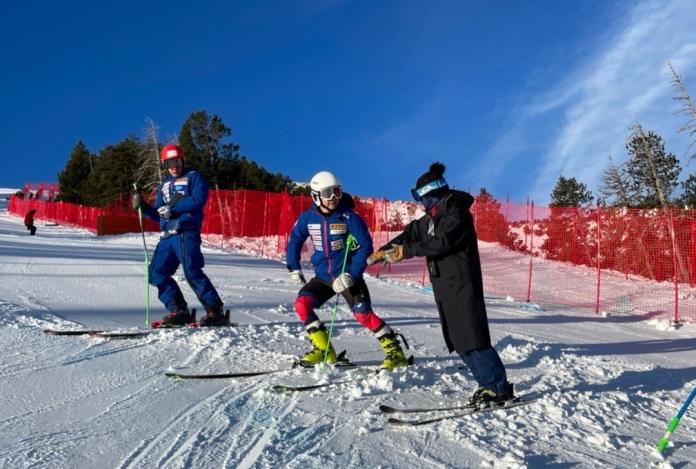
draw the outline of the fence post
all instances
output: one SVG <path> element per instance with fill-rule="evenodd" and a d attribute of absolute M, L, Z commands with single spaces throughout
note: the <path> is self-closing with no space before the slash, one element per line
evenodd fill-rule
<path fill-rule="evenodd" d="M 674 277 L 674 321 L 676 324 L 679 320 L 679 274 L 677 258 L 677 253 L 676 251 L 677 247 L 675 229 L 673 217 L 673 209 L 671 206 L 669 209 L 671 232 L 671 236 Z"/>
<path fill-rule="evenodd" d="M 526 219 L 528 223 L 529 221 L 529 196 L 527 196 L 526 205 Z M 525 229 L 525 243 L 524 241 L 525 247 L 529 248 L 528 247 L 528 235 Z"/>
<path fill-rule="evenodd" d="M 596 255 L 597 261 L 597 277 L 596 290 L 595 313 L 598 314 L 599 312 L 600 302 L 601 280 L 601 225 L 601 207 L 598 206 L 596 211 L 597 215 L 596 217 L 597 229 L 597 251 Z"/>
<path fill-rule="evenodd" d="M 530 244 L 529 253 L 530 253 L 529 260 L 528 281 L 527 296 L 526 301 L 528 304 L 531 300 L 532 273 L 533 256 L 534 240 L 534 203 L 532 200 L 531 205 L 531 223 Z"/>
<path fill-rule="evenodd" d="M 261 251 L 261 257 L 263 257 L 265 253 L 266 237 L 266 225 L 268 210 L 268 203 L 269 193 L 267 192 L 265 193 L 264 202 L 264 215 L 262 229 L 262 239 L 263 239 Z"/>
<path fill-rule="evenodd" d="M 690 271 L 689 280 L 691 289 L 696 286 L 696 220 L 690 217 L 691 248 L 690 253 L 690 260 L 689 264 L 690 268 L 689 273 Z"/>
<path fill-rule="evenodd" d="M 509 198 L 509 194 L 506 193 L 506 205 L 505 220 L 508 231 L 509 229 L 509 224 L 510 226 L 509 217 L 509 202 L 510 204 Z"/>
<path fill-rule="evenodd" d="M 244 236 L 244 230 L 245 216 L 247 201 L 247 196 L 248 190 L 244 189 L 244 193 L 242 211 L 242 216 L 240 233 L 240 237 L 243 238 Z"/>

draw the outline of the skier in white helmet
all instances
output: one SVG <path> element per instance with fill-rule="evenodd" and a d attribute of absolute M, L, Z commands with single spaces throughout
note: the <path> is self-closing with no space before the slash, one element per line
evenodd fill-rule
<path fill-rule="evenodd" d="M 301 366 L 314 366 L 322 362 L 326 354 L 328 363 L 337 363 L 337 356 L 326 329 L 314 311 L 338 293 L 346 300 L 358 322 L 374 333 L 386 356 L 380 368 L 391 370 L 408 364 L 396 333 L 379 317 L 373 312 L 368 288 L 362 276 L 367 264 L 367 258 L 373 251 L 372 240 L 365 221 L 354 211 L 354 202 L 351 196 L 342 192 L 341 183 L 332 172 L 322 171 L 314 175 L 310 182 L 311 194 L 314 205 L 299 216 L 293 228 L 287 248 L 287 266 L 292 280 L 303 285 L 294 304 L 294 308 L 305 327 L 313 347 L 300 361 Z M 303 244 L 310 236 L 315 250 L 311 259 L 316 276 L 306 283 L 300 264 L 300 255 Z"/>

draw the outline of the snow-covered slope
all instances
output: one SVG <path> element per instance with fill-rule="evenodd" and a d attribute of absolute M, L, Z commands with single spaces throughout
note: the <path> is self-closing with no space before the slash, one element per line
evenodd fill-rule
<path fill-rule="evenodd" d="M 145 318 L 142 239 L 135 235 L 98 238 L 86 232 L 59 227 L 40 227 L 37 237 L 28 237 L 20 220 L 2 214 L 0 218 L 0 425 L 0 467 L 294 467 L 548 467 L 688 467 L 696 460 L 696 407 L 686 414 L 663 460 L 652 450 L 678 406 L 696 384 L 696 327 L 691 324 L 675 330 L 663 322 L 649 323 L 627 315 L 600 317 L 567 310 L 541 310 L 499 297 L 488 298 L 492 337 L 519 393 L 540 399 L 524 407 L 458 418 L 407 429 L 390 427 L 377 405 L 447 405 L 464 402 L 475 386 L 457 358 L 446 352 L 431 294 L 421 289 L 378 279 L 368 279 L 376 312 L 407 337 L 417 364 L 402 372 L 373 374 L 366 369 L 320 373 L 296 370 L 259 377 L 210 381 L 173 381 L 162 374 L 169 367 L 190 367 L 210 371 L 262 369 L 285 366 L 309 347 L 291 306 L 298 288 L 288 280 L 285 268 L 278 262 L 206 249 L 206 269 L 240 326 L 231 329 L 159 331 L 135 340 L 46 336 L 43 327 L 141 327 Z M 355 322 L 343 301 L 338 303 L 334 343 L 358 363 L 372 368 L 382 359 L 375 339 Z M 295 394 L 276 394 L 271 385 L 309 380 L 344 382 L 321 390 Z M 151 290 L 154 317 L 164 313 Z M 328 320 L 332 302 L 318 314 Z M 186 287 L 185 293 L 195 307 L 192 292 Z M 147 239 L 151 251 L 156 243 L 154 236 Z"/>

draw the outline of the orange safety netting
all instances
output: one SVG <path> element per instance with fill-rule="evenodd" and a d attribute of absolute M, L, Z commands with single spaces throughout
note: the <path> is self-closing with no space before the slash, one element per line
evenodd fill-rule
<path fill-rule="evenodd" d="M 696 212 L 692 210 L 666 209 L 586 208 L 549 208 L 498 201 L 484 193 L 471 208 L 477 230 L 486 294 L 489 299 L 551 305 L 559 308 L 586 309 L 609 315 L 636 314 L 679 320 L 696 320 Z M 310 197 L 248 190 L 211 191 L 205 211 L 203 233 L 207 243 L 221 248 L 241 250 L 268 257 L 282 259 L 293 223 L 301 212 L 312 205 Z M 96 220 L 99 215 L 134 216 L 125 199 L 105 209 L 12 196 L 9 212 L 23 217 L 30 208 L 36 209 L 38 219 L 96 230 Z M 423 215 L 422 208 L 414 203 L 355 197 L 357 211 L 365 220 L 372 234 L 375 250 L 398 234 L 408 222 Z M 429 283 L 424 259 L 410 259 L 392 266 L 371 266 L 367 272 L 376 276 L 410 282 L 423 286 Z M 148 221 L 145 229 L 157 231 L 157 224 Z M 302 257 L 308 258 L 312 247 L 307 243 Z"/>

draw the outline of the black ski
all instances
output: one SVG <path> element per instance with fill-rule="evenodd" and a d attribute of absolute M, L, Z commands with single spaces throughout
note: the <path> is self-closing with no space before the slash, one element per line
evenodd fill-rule
<path fill-rule="evenodd" d="M 283 372 L 295 369 L 314 369 L 314 367 L 303 366 L 301 361 L 297 360 L 289 367 L 274 369 L 237 371 L 214 373 L 207 373 L 184 370 L 176 370 L 176 369 L 165 371 L 166 376 L 177 379 L 213 379 L 238 378 L 258 376 Z M 352 368 L 357 366 L 345 358 L 345 350 L 337 356 L 339 362 L 334 366 L 338 367 Z"/>
<path fill-rule="evenodd" d="M 222 326 L 201 327 L 198 323 L 193 323 L 186 325 L 176 325 L 161 327 L 157 327 L 149 329 L 128 330 L 110 329 L 53 329 L 47 328 L 42 331 L 47 335 L 62 336 L 83 336 L 87 335 L 104 338 L 115 339 L 122 339 L 143 337 L 159 330 L 182 330 L 215 329 L 219 328 L 234 327 L 238 326 L 237 322 Z"/>
<path fill-rule="evenodd" d="M 93 336 L 102 338 L 115 339 L 121 339 L 136 338 L 146 336 L 153 332 L 149 330 L 119 331 L 116 330 L 112 331 L 104 331 L 92 334 Z"/>
<path fill-rule="evenodd" d="M 84 335 L 91 335 L 105 332 L 104 330 L 92 329 L 53 329 L 47 328 L 42 331 L 48 335 L 63 335 L 67 336 Z"/>
<path fill-rule="evenodd" d="M 431 412 L 442 411 L 463 410 L 467 410 L 474 409 L 477 407 L 472 404 L 464 404 L 455 406 L 443 407 L 427 407 L 399 408 L 386 405 L 382 404 L 379 408 L 381 412 L 389 414 L 398 413 L 414 413 Z"/>
<path fill-rule="evenodd" d="M 396 426 L 419 426 L 454 418 L 458 418 L 479 413 L 485 413 L 500 410 L 506 410 L 512 408 L 526 405 L 535 401 L 537 398 L 527 399 L 519 398 L 513 401 L 510 401 L 504 405 L 491 407 L 479 408 L 474 408 L 467 411 L 450 414 L 442 416 L 418 419 L 405 420 L 394 417 L 388 419 L 389 423 Z"/>
<path fill-rule="evenodd" d="M 282 393 L 300 392 L 324 388 L 326 387 L 343 384 L 352 382 L 349 380 L 345 380 L 343 381 L 331 382 L 318 384 L 302 385 L 295 385 L 275 384 L 272 388 L 275 392 Z"/>
<path fill-rule="evenodd" d="M 293 370 L 295 367 L 289 367 L 287 368 L 276 369 L 256 370 L 215 373 L 205 373 L 170 370 L 164 372 L 166 376 L 176 379 L 213 379 L 238 378 L 258 376 Z"/>
<path fill-rule="evenodd" d="M 352 380 L 343 380 L 325 383 L 301 385 L 279 384 L 273 385 L 272 389 L 277 392 L 282 393 L 298 392 L 307 391 L 324 388 L 337 385 L 346 384 L 354 381 Z M 338 355 L 338 362 L 334 365 L 336 369 L 353 369 L 358 368 L 362 370 L 373 371 L 378 374 L 382 370 L 378 368 L 371 370 L 367 367 L 356 364 L 345 359 L 345 351 Z M 408 359 L 408 364 L 412 365 L 415 357 L 411 356 Z"/>

